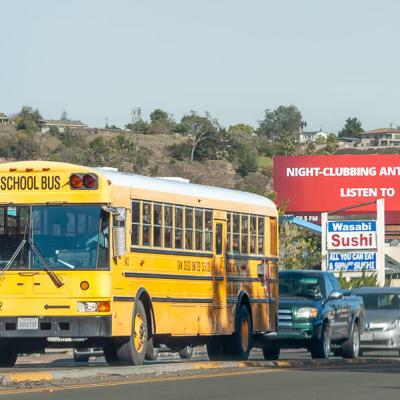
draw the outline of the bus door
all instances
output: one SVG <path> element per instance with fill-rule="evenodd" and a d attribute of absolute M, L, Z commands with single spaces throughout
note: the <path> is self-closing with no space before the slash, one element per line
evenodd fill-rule
<path fill-rule="evenodd" d="M 226 276 L 226 250 L 227 242 L 226 244 L 227 232 L 226 234 L 227 227 L 226 220 L 218 219 L 214 219 L 213 225 L 214 235 L 214 246 L 213 275 L 213 285 L 214 317 L 214 321 L 216 325 L 216 333 L 225 333 L 229 331 L 227 309 L 227 299 Z"/>

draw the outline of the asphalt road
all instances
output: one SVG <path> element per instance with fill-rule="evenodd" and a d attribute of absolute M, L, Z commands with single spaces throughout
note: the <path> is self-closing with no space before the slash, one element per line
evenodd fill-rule
<path fill-rule="evenodd" d="M 88 384 L 59 386 L 43 389 L 37 388 L 23 389 L 5 393 L 0 390 L 0 400 L 4 398 L 16 400 L 20 399 L 41 400 L 53 399 L 62 400 L 80 399 L 91 400 L 157 399 L 170 400 L 176 400 L 192 398 L 198 400 L 227 399 L 231 400 L 260 399 L 333 400 L 344 399 L 359 400 L 399 399 L 400 393 L 400 362 L 399 364 L 363 365 L 350 365 L 338 367 L 323 367 L 302 369 L 256 368 L 249 368 L 238 371 L 231 371 L 167 377 L 159 376 L 137 380 L 106 382 L 92 385 Z"/>

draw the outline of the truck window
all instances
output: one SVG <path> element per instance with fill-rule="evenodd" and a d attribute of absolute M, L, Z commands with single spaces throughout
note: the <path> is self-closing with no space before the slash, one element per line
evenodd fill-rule
<path fill-rule="evenodd" d="M 335 276 L 331 274 L 329 274 L 329 277 L 332 283 L 333 287 L 334 290 L 337 291 L 341 291 L 341 287 Z"/>

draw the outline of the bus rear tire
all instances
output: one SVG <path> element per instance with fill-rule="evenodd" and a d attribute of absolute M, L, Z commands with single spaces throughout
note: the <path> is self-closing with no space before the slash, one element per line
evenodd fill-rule
<path fill-rule="evenodd" d="M 18 357 L 18 352 L 14 349 L 6 347 L 0 347 L 0 367 L 13 367 L 15 364 Z"/>
<path fill-rule="evenodd" d="M 142 365 L 144 361 L 147 349 L 148 337 L 148 328 L 146 312 L 145 308 L 141 300 L 137 300 L 132 323 L 132 334 L 127 341 L 123 342 L 116 350 L 118 360 L 122 363 L 130 365 Z"/>
<path fill-rule="evenodd" d="M 227 358 L 235 360 L 248 360 L 250 352 L 253 346 L 252 319 L 248 308 L 243 303 L 239 309 L 237 316 L 236 323 L 236 329 L 232 336 L 226 339 L 227 341 L 225 345 L 226 349 L 225 353 Z"/>

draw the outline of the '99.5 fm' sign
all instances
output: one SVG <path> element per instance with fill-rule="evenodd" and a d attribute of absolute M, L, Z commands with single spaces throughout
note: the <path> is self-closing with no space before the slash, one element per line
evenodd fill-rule
<path fill-rule="evenodd" d="M 365 249 L 377 249 L 376 220 L 364 220 L 362 221 L 327 221 L 327 250 L 342 250 Z"/>

